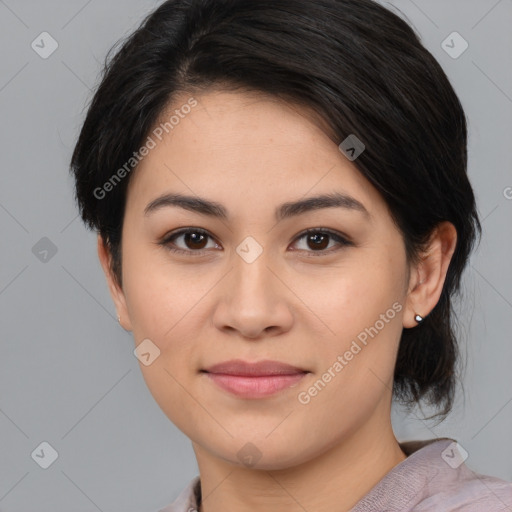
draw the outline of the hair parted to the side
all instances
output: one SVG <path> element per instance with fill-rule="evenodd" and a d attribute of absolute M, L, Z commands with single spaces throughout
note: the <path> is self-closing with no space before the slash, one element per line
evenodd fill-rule
<path fill-rule="evenodd" d="M 100 200 L 95 193 L 140 147 L 177 95 L 214 89 L 251 90 L 315 111 L 328 126 L 328 134 L 337 145 L 352 133 L 365 143 L 365 150 L 353 163 L 381 194 L 403 236 L 409 261 L 416 261 L 438 222 L 451 221 L 457 230 L 457 243 L 439 302 L 418 327 L 403 330 L 394 374 L 394 397 L 410 408 L 421 401 L 438 409 L 436 416 L 446 416 L 452 408 L 456 383 L 457 344 L 454 332 L 452 299 L 460 290 L 461 275 L 481 228 L 476 208 L 474 194 L 467 176 L 467 134 L 465 114 L 459 100 L 440 65 L 423 46 L 412 28 L 395 13 L 370 0 L 167 0 L 143 20 L 139 28 L 125 40 L 112 58 L 107 54 L 102 79 L 92 99 L 71 160 L 71 170 L 77 183 L 75 193 L 83 222 L 100 232 L 112 257 L 112 273 L 122 287 L 121 236 L 127 187 L 134 169 Z"/>

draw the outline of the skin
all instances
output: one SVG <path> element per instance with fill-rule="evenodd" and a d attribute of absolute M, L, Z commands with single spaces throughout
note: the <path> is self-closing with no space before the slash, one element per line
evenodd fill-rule
<path fill-rule="evenodd" d="M 148 337 L 161 352 L 150 366 L 139 365 L 151 393 L 168 418 L 191 439 L 199 467 L 203 499 L 200 512 L 244 511 L 348 511 L 389 471 L 406 458 L 392 431 L 390 415 L 393 372 L 402 328 L 415 328 L 414 314 L 428 315 L 439 299 L 456 240 L 454 225 L 445 222 L 434 232 L 429 249 L 415 266 L 407 262 L 403 239 L 378 191 L 367 181 L 305 110 L 253 93 L 212 91 L 194 95 L 199 104 L 141 161 L 129 184 L 122 236 L 123 288 L 118 286 L 110 271 L 110 256 L 98 236 L 98 253 L 123 328 L 133 331 L 136 346 Z M 234 358 L 254 361 L 272 358 L 310 371 L 298 385 L 263 399 L 243 399 L 216 387 L 200 369 Z M 298 394 L 309 389 L 365 329 L 371 326 L 397 302 L 402 308 L 307 404 L 299 403 Z M 350 195 L 362 203 L 370 215 L 343 208 L 322 208 L 276 222 L 273 211 L 280 204 L 335 191 Z M 144 207 L 165 191 L 197 196 L 221 203 L 230 215 L 226 221 L 176 207 L 164 207 L 145 217 Z M 184 227 L 201 228 L 210 234 L 202 244 L 178 235 L 174 246 L 189 252 L 177 255 L 158 243 L 168 234 Z M 352 242 L 344 246 L 329 236 L 320 250 L 300 232 L 308 228 L 330 228 Z M 248 264 L 235 250 L 247 236 L 253 237 L 264 250 L 256 260 Z M 261 457 L 251 467 L 236 454 L 251 442 Z M 183 95 L 173 106 L 185 104 L 190 95 Z"/>

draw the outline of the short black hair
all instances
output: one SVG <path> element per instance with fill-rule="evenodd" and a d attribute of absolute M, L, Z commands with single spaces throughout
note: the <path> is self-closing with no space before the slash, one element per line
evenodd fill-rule
<path fill-rule="evenodd" d="M 107 53 L 101 80 L 92 98 L 70 162 L 76 185 L 75 195 L 83 222 L 100 233 L 112 257 L 111 271 L 121 287 L 121 237 L 127 187 L 133 172 L 123 173 L 123 178 L 110 187 L 106 199 L 97 193 L 143 144 L 162 115 L 178 95 L 215 89 L 256 91 L 316 112 L 326 124 L 328 135 L 337 145 L 353 134 L 365 144 L 365 151 L 353 162 L 361 174 L 379 191 L 404 239 L 408 261 L 417 261 L 435 227 L 442 221 L 450 221 L 457 229 L 457 242 L 439 302 L 419 326 L 402 331 L 394 375 L 394 397 L 410 408 L 422 401 L 439 409 L 435 416 L 446 416 L 452 408 L 456 384 L 455 369 L 459 354 L 451 300 L 459 293 L 462 273 L 481 227 L 476 208 L 474 194 L 467 175 L 467 128 L 464 110 L 444 71 L 408 23 L 394 13 L 371 0 L 167 0 L 145 18 L 139 28 Z"/>

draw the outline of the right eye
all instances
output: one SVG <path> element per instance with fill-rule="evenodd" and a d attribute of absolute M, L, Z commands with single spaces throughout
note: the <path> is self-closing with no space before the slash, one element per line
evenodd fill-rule
<path fill-rule="evenodd" d="M 212 238 L 208 232 L 199 228 L 183 228 L 165 236 L 163 240 L 159 244 L 165 247 L 169 250 L 175 253 L 188 255 L 189 256 L 199 256 L 203 255 L 207 248 L 204 248 L 208 238 Z M 185 248 L 177 247 L 175 241 L 180 239 L 182 237 Z"/>

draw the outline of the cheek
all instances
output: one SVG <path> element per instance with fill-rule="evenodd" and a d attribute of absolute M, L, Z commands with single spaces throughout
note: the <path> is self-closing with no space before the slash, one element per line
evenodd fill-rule
<path fill-rule="evenodd" d="M 198 331 L 206 322 L 204 308 L 204 296 L 215 282 L 215 276 L 206 276 L 194 275 L 192 266 L 181 269 L 175 266 L 167 265 L 159 258 L 134 250 L 126 256 L 126 266 L 125 293 L 136 347 L 144 341 L 158 355 L 150 365 L 146 366 L 141 362 L 140 367 L 147 385 L 155 399 L 170 417 L 185 404 L 180 403 L 187 399 L 183 389 L 193 376 L 196 369 Z"/>
<path fill-rule="evenodd" d="M 369 252 L 349 265 L 335 269 L 328 278 L 302 283 L 301 292 L 309 308 L 321 319 L 317 352 L 321 359 L 316 371 L 323 382 L 331 378 L 324 373 L 329 371 L 336 375 L 327 386 L 331 391 L 322 392 L 325 400 L 335 400 L 340 409 L 353 406 L 364 394 L 364 399 L 371 401 L 384 391 L 383 386 L 388 386 L 392 380 L 394 364 L 402 327 L 403 294 L 402 285 L 403 278 L 400 258 L 394 259 L 372 257 Z M 336 390 L 343 390 L 341 399 L 335 396 Z M 315 318 L 309 313 L 309 318 Z"/>
<path fill-rule="evenodd" d="M 136 341 L 146 338 L 151 338 L 160 348 L 165 349 L 165 340 L 180 328 L 180 323 L 189 321 L 189 314 L 194 314 L 194 306 L 198 304 L 207 289 L 208 279 L 203 279 L 192 272 L 192 266 L 177 267 L 166 263 L 165 254 L 162 258 L 162 248 L 148 247 L 127 242 L 123 260 L 124 288 L 127 306 L 132 323 L 133 331 Z"/>
<path fill-rule="evenodd" d="M 402 279 L 395 263 L 384 263 L 380 261 L 362 257 L 354 260 L 345 265 L 329 269 L 324 269 L 320 272 L 304 272 L 299 279 L 294 278 L 294 292 L 304 305 L 304 315 L 313 319 L 312 313 L 317 318 L 320 331 L 328 338 L 343 340 L 357 336 L 361 331 L 375 323 L 392 306 L 394 302 L 402 300 Z"/>
<path fill-rule="evenodd" d="M 324 342 L 322 358 L 315 375 L 308 387 L 301 388 L 300 405 L 298 411 L 302 411 L 304 423 L 313 422 L 317 432 L 325 441 L 358 428 L 364 423 L 377 407 L 387 402 L 387 398 L 392 392 L 395 361 L 401 330 L 400 305 L 396 304 L 394 309 L 390 303 L 381 309 L 368 304 L 374 310 L 355 320 L 346 313 L 340 314 L 336 325 L 338 337 L 331 343 Z M 385 321 L 378 316 L 383 312 Z"/>

